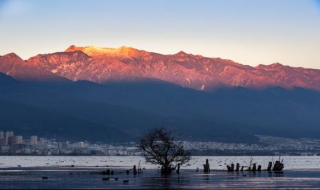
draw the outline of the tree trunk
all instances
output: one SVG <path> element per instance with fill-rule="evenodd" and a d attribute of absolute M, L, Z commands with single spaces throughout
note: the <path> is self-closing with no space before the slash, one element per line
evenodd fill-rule
<path fill-rule="evenodd" d="M 161 174 L 171 174 L 172 168 L 171 170 L 171 165 L 169 164 L 164 164 L 166 165 L 162 165 L 161 170 Z"/>

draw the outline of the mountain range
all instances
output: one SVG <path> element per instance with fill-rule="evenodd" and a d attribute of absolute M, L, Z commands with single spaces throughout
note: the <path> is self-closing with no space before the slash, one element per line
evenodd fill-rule
<path fill-rule="evenodd" d="M 230 60 L 218 58 L 209 58 L 198 55 L 188 54 L 182 51 L 172 55 L 165 55 L 123 46 L 119 48 L 79 47 L 73 45 L 62 52 L 35 55 L 27 60 L 23 60 L 13 52 L 0 57 L 0 121 L 2 130 L 13 130 L 26 135 L 36 134 L 64 139 L 82 139 L 94 141 L 124 141 L 135 140 L 148 129 L 160 125 L 168 126 L 179 134 L 179 138 L 190 140 L 247 142 L 252 141 L 257 141 L 256 135 L 264 135 L 320 138 L 320 120 L 318 116 L 320 112 L 320 70 L 285 66 L 278 63 L 253 67 L 234 62 Z"/>

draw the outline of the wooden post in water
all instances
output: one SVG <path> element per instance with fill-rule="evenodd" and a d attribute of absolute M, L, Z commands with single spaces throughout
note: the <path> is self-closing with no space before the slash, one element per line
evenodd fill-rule
<path fill-rule="evenodd" d="M 232 162 L 231 166 L 231 170 L 234 171 L 234 164 Z"/>
<path fill-rule="evenodd" d="M 256 163 L 254 163 L 252 168 L 252 172 L 253 170 L 255 173 L 256 169 Z"/>
<path fill-rule="evenodd" d="M 269 162 L 267 169 L 267 171 L 271 171 L 272 166 L 272 162 Z"/>
<path fill-rule="evenodd" d="M 137 173 L 136 165 L 134 165 L 133 168 L 133 174 L 136 175 Z"/>
<path fill-rule="evenodd" d="M 204 169 L 204 172 L 210 172 L 210 167 L 208 159 L 206 159 L 206 164 L 203 165 Z"/>
<path fill-rule="evenodd" d="M 239 171 L 240 165 L 238 162 L 236 165 L 236 171 Z"/>
<path fill-rule="evenodd" d="M 241 171 L 243 171 L 244 167 L 243 165 L 241 168 Z"/>
<path fill-rule="evenodd" d="M 276 161 L 275 165 L 274 163 L 273 171 L 282 171 L 282 170 L 284 166 L 284 164 L 279 161 Z"/>
<path fill-rule="evenodd" d="M 258 165 L 258 169 L 256 170 L 261 171 L 261 165 Z"/>
<path fill-rule="evenodd" d="M 232 170 L 230 166 L 228 164 L 227 167 L 228 172 L 231 172 Z"/>

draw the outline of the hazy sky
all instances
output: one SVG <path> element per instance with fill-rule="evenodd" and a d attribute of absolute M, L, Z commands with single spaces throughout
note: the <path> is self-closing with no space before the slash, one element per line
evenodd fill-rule
<path fill-rule="evenodd" d="M 297 66 L 320 69 L 320 0 L 189 0 L 116 0 L 112 1 L 94 0 L 0 0 L 0 56 L 13 51 L 25 59 L 40 53 L 49 53 L 65 50 L 69 45 L 86 46 L 91 45 L 105 47 L 131 46 L 136 48 L 166 54 L 174 54 L 181 50 L 194 54 L 199 54 L 209 57 L 219 57 L 229 59 L 244 64 L 255 66 L 259 64 L 268 64 L 279 62 L 285 65 Z"/>

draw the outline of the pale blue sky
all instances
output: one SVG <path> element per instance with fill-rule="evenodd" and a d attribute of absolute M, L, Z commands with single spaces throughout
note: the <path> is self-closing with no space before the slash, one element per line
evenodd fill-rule
<path fill-rule="evenodd" d="M 92 0 L 0 0 L 0 55 L 11 52 L 15 52 L 23 58 L 26 59 L 39 53 L 50 53 L 58 51 L 62 51 L 72 44 L 79 46 L 86 46 L 91 45 L 105 47 L 112 47 L 129 46 L 139 49 L 166 54 L 173 54 L 181 50 L 194 54 L 199 54 L 209 57 L 219 57 L 229 59 L 243 64 L 255 66 L 259 64 L 269 64 L 277 62 L 297 67 L 320 68 L 320 0 L 169 0 L 116 0 L 112 1 Z"/>

